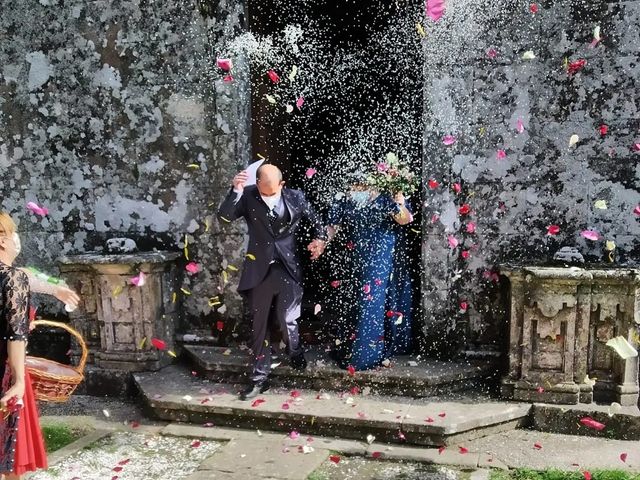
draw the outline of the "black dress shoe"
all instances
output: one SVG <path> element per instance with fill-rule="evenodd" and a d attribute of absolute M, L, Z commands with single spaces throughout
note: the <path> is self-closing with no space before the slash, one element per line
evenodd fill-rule
<path fill-rule="evenodd" d="M 270 388 L 268 381 L 264 381 L 260 383 L 255 383 L 249 386 L 239 394 L 239 400 L 247 400 L 252 399 L 265 392 Z"/>
<path fill-rule="evenodd" d="M 295 370 L 303 371 L 306 369 L 307 365 L 307 361 L 304 355 L 304 353 L 302 353 L 294 357 L 291 357 L 290 363 L 292 368 Z"/>

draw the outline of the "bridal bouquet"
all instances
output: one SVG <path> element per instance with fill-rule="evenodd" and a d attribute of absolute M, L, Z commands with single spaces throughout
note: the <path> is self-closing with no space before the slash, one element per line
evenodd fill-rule
<path fill-rule="evenodd" d="M 367 183 L 382 193 L 387 193 L 394 195 L 399 192 L 403 192 L 405 196 L 410 196 L 419 188 L 420 178 L 408 169 L 407 165 L 401 165 L 396 154 L 391 152 L 386 155 L 385 160 L 376 164 L 376 171 L 369 176 Z"/>

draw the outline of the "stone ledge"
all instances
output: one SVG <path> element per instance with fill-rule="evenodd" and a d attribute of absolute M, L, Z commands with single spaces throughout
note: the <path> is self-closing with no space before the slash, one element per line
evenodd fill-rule
<path fill-rule="evenodd" d="M 515 428 L 527 421 L 530 405 L 500 402 L 425 402 L 405 397 L 390 398 L 373 395 L 341 395 L 324 396 L 315 391 L 299 390 L 294 400 L 289 390 L 274 389 L 260 396 L 263 401 L 256 405 L 238 400 L 233 385 L 213 383 L 205 379 L 194 378 L 185 367 L 171 366 L 162 371 L 134 375 L 147 411 L 150 415 L 163 420 L 201 424 L 212 422 L 217 426 L 286 431 L 297 430 L 319 435 L 336 436 L 364 441 L 369 433 L 384 442 L 439 446 L 448 443 L 454 438 L 456 442 L 484 435 L 484 431 L 493 433 Z"/>
<path fill-rule="evenodd" d="M 309 367 L 303 372 L 296 371 L 287 366 L 287 360 L 283 359 L 281 365 L 273 369 L 271 382 L 275 385 L 316 390 L 344 390 L 346 384 L 364 389 L 368 387 L 372 393 L 379 393 L 417 397 L 422 397 L 465 390 L 482 386 L 497 374 L 493 361 L 472 360 L 459 362 L 446 362 L 434 360 L 416 360 L 409 356 L 395 359 L 393 367 L 376 370 L 358 372 L 355 377 L 350 377 L 347 372 L 332 364 L 321 351 L 312 350 L 308 353 Z M 245 383 L 249 381 L 247 374 L 249 367 L 247 354 L 239 349 L 196 345 L 185 345 L 183 349 L 194 363 L 197 371 L 207 378 L 224 382 Z M 408 365 L 410 361 L 417 362 L 415 366 Z"/>

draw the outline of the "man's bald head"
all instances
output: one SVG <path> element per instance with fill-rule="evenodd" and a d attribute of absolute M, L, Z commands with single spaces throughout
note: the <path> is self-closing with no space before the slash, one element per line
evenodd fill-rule
<path fill-rule="evenodd" d="M 280 169 L 276 166 L 271 164 L 263 164 L 258 169 L 256 173 L 257 187 L 261 195 L 266 196 L 273 196 L 280 193 L 284 184 L 282 173 Z"/>

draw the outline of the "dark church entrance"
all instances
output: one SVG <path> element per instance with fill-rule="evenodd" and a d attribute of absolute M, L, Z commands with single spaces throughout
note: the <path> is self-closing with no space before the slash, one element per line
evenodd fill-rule
<path fill-rule="evenodd" d="M 422 161 L 423 115 L 422 89 L 421 40 L 415 24 L 423 17 L 422 2 L 384 0 L 340 2 L 321 0 L 311 1 L 255 0 L 249 4 L 250 31 L 257 36 L 271 36 L 284 42 L 282 32 L 294 25 L 301 33 L 300 50 L 279 64 L 252 70 L 252 145 L 254 158 L 264 156 L 282 169 L 288 186 L 302 190 L 324 218 L 336 193 L 347 185 L 342 181 L 346 175 L 357 169 L 368 171 L 389 152 L 394 152 L 419 175 Z M 310 263 L 305 248 L 308 238 L 300 242 L 300 257 L 305 260 L 305 291 L 301 328 L 308 343 L 318 341 L 322 331 L 322 315 L 313 314 L 329 294 L 330 265 L 325 259 Z M 283 82 L 289 82 L 291 71 L 297 69 L 303 86 L 299 94 L 304 97 L 304 105 L 290 113 L 273 105 L 273 83 L 267 74 L 267 67 L 275 70 Z M 412 229 L 410 252 L 415 266 L 414 273 L 415 325 L 420 324 L 420 277 L 421 265 L 420 226 L 420 200 L 418 192 L 410 200 L 417 217 Z M 318 171 L 311 179 L 307 174 L 310 168 Z M 418 327 L 414 338 L 420 337 Z"/>

